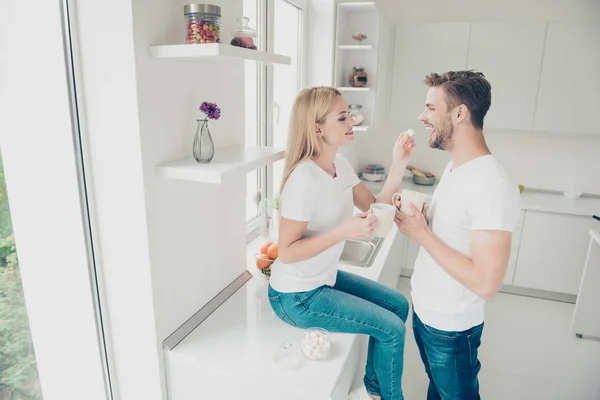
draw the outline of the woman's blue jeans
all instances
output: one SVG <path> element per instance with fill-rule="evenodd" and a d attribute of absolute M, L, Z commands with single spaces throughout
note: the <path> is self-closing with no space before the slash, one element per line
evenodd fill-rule
<path fill-rule="evenodd" d="M 367 390 L 372 395 L 381 396 L 383 400 L 403 400 L 401 385 L 405 336 L 405 322 L 407 318 L 409 307 L 407 299 L 397 291 L 374 281 L 338 270 L 336 283 L 333 287 L 323 286 L 307 292 L 281 293 L 269 286 L 269 300 L 274 311 L 284 322 L 300 328 L 320 327 L 332 332 L 363 334 L 370 336 L 364 382 Z"/>

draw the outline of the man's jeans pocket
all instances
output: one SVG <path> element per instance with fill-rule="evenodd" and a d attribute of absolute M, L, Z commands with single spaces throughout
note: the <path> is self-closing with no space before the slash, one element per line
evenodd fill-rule
<path fill-rule="evenodd" d="M 479 326 L 474 328 L 474 331 L 468 334 L 467 338 L 469 349 L 471 366 L 475 367 L 478 362 L 478 349 L 481 344 L 481 339 L 483 328 L 483 323 Z"/>

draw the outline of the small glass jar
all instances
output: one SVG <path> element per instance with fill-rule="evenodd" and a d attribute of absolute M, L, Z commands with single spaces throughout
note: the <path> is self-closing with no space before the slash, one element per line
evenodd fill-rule
<path fill-rule="evenodd" d="M 362 105 L 356 104 L 350 104 L 349 107 L 349 112 L 350 116 L 354 119 L 354 126 L 359 126 L 363 123 L 365 119 L 364 115 L 362 111 Z"/>
<path fill-rule="evenodd" d="M 197 44 L 220 43 L 221 15 L 221 7 L 209 4 L 189 4 L 184 6 L 184 10 L 186 29 L 186 44 Z"/>
<path fill-rule="evenodd" d="M 241 17 L 237 19 L 239 24 L 237 29 L 233 30 L 232 33 L 233 38 L 230 43 L 233 46 L 251 49 L 258 50 L 254 42 L 254 38 L 256 37 L 256 31 L 248 26 L 249 18 L 245 17 Z"/>
<path fill-rule="evenodd" d="M 301 340 L 301 351 L 304 356 L 310 360 L 322 360 L 329 357 L 331 346 L 330 336 L 328 331 L 322 328 L 308 328 L 303 332 Z"/>
<path fill-rule="evenodd" d="M 278 350 L 274 356 L 274 360 L 279 367 L 285 370 L 293 370 L 297 368 L 300 364 L 300 360 L 291 342 L 284 342 L 279 344 Z"/>
<path fill-rule="evenodd" d="M 353 70 L 349 77 L 349 82 L 350 86 L 355 87 L 366 87 L 368 82 L 367 74 L 362 67 L 353 67 Z"/>

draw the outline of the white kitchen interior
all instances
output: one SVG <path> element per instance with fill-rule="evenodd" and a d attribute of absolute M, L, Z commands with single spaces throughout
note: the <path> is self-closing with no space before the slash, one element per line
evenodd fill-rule
<path fill-rule="evenodd" d="M 322 85 L 339 87 L 349 104 L 361 104 L 365 122 L 355 128 L 355 144 L 341 150 L 360 175 L 368 164 L 390 167 L 392 145 L 401 132 L 413 128 L 417 147 L 410 165 L 439 179 L 450 157 L 427 146 L 428 135 L 417 118 L 424 107 L 426 88 L 422 81 L 426 73 L 473 68 L 484 73 L 492 85 L 492 105 L 483 129 L 490 148 L 523 187 L 521 219 L 513 236 L 511 256 L 501 292 L 488 302 L 480 356 L 483 366 L 480 378 L 482 398 L 489 400 L 600 400 L 600 219 L 600 147 L 600 0 L 458 1 L 211 0 L 222 15 L 220 44 L 185 44 L 184 7 L 189 0 L 113 0 L 7 1 L 0 4 L 0 111 L 1 146 L 26 299 L 44 399 L 185 400 L 211 399 L 344 400 L 362 381 L 366 351 L 366 337 L 331 333 L 332 353 L 326 360 L 309 361 L 299 353 L 302 331 L 279 320 L 271 310 L 266 293 L 268 282 L 256 267 L 254 256 L 266 240 L 276 241 L 276 211 L 257 203 L 276 196 L 281 178 L 291 107 L 296 93 L 303 87 Z M 393 228 L 385 240 L 349 244 L 339 267 L 396 288 L 410 299 L 410 278 L 419 246 Z M 192 144 L 202 101 L 215 102 L 221 109 L 221 118 L 209 123 L 216 150 L 213 161 L 202 165 L 192 159 Z M 427 379 L 408 323 L 402 386 L 406 400 L 426 399 Z M 78 196 L 78 173 L 85 183 L 86 215 L 77 204 L 38 198 L 39 187 L 52 194 L 58 184 L 73 196 Z M 229 45 L 240 16 L 248 16 L 258 50 L 242 49 Z M 32 8 L 46 20 L 44 45 L 26 46 L 40 39 L 29 26 Z M 80 242 L 76 256 L 66 239 L 78 240 L 88 223 L 93 249 Z M 64 260 L 50 275 L 41 256 L 58 251 Z M 56 295 L 49 282 L 74 279 L 81 285 Z M 354 67 L 362 67 L 368 78 L 365 87 L 348 84 Z M 417 185 L 407 170 L 403 186 L 431 195 L 436 187 Z M 98 276 L 90 277 L 80 266 L 92 253 Z M 63 313 L 73 302 L 82 295 L 76 315 Z M 362 178 L 368 188 L 377 194 L 383 184 Z M 293 352 L 282 359 L 281 343 L 291 343 Z M 362 42 L 351 38 L 357 31 L 368 35 Z M 79 147 L 84 168 L 76 171 Z M 81 143 L 72 140 L 74 130 L 81 132 Z M 97 284 L 97 298 L 87 290 Z M 34 168 L 31 160 L 45 160 Z"/>

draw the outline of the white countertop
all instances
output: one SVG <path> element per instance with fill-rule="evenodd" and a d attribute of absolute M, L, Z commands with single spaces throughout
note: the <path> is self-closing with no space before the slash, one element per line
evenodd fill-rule
<path fill-rule="evenodd" d="M 576 215 L 590 217 L 595 214 L 600 213 L 600 198 L 583 197 L 573 200 L 568 199 L 560 194 L 553 194 L 533 192 L 525 190 L 521 196 L 521 205 L 522 209 L 526 210 L 565 214 Z"/>
<path fill-rule="evenodd" d="M 573 200 L 568 199 L 561 194 L 548 193 L 532 191 L 526 189 L 521 195 L 521 209 L 526 210 L 583 216 L 590 217 L 595 214 L 597 216 L 600 212 L 600 198 L 592 197 L 583 197 Z M 429 195 L 433 194 L 436 185 L 430 186 L 424 186 L 415 184 L 411 178 L 405 178 L 402 185 L 401 189 L 404 188 L 421 192 Z M 363 180 L 364 185 L 376 194 L 383 188 L 383 182 L 367 182 Z"/>
<path fill-rule="evenodd" d="M 171 385 L 169 389 L 173 399 L 192 399 L 191 391 L 198 390 L 195 386 L 206 384 L 205 379 L 217 386 L 219 379 L 234 381 L 236 387 L 242 386 L 247 394 L 261 393 L 261 398 L 266 400 L 297 399 L 325 399 L 324 395 L 333 393 L 339 377 L 344 368 L 351 349 L 358 335 L 335 333 L 331 334 L 332 350 L 329 359 L 318 361 L 308 361 L 299 353 L 301 330 L 283 322 L 271 310 L 267 294 L 268 282 L 260 276 L 254 264 L 253 254 L 258 253 L 260 245 L 266 240 L 260 237 L 247 246 L 248 270 L 255 276 L 233 295 L 175 348 L 167 354 L 167 371 Z M 381 274 L 388 254 L 398 230 L 393 228 L 384 241 L 371 267 L 367 268 L 340 265 L 340 269 L 352 272 L 377 281 Z M 291 342 L 302 362 L 297 369 L 290 371 L 283 370 L 273 362 L 273 356 L 282 342 Z"/>

